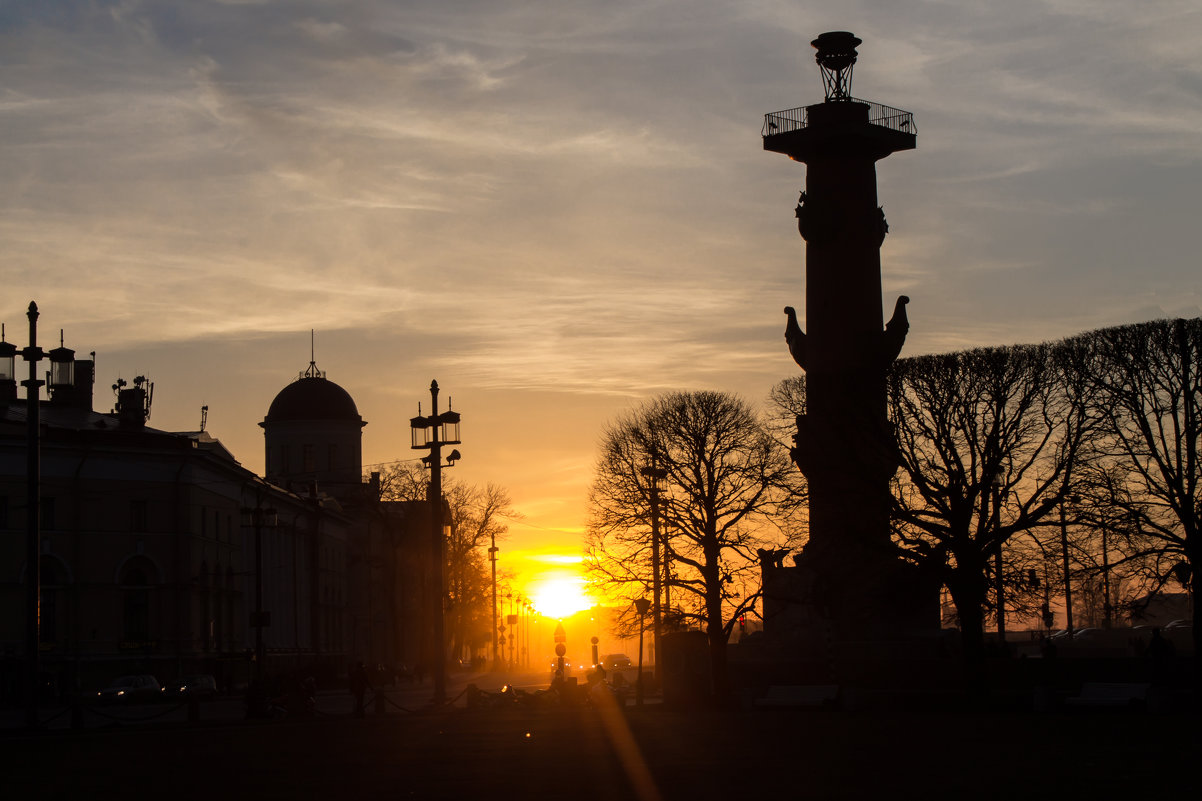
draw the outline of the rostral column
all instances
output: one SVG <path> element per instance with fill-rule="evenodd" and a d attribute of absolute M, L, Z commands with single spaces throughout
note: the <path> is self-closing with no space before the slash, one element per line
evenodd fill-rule
<path fill-rule="evenodd" d="M 889 324 L 883 324 L 880 249 L 889 227 L 877 199 L 875 164 L 889 154 L 917 146 L 912 113 L 851 97 L 852 70 L 861 40 L 847 32 L 828 32 L 812 41 L 825 90 L 825 102 L 765 115 L 763 147 L 806 164 L 806 187 L 796 208 L 799 230 L 806 243 L 806 332 L 802 331 L 793 308 L 787 307 L 786 339 L 791 353 L 806 374 L 806 413 L 798 416 L 793 457 L 809 484 L 810 535 L 796 565 L 805 573 L 809 605 L 840 638 L 876 638 L 931 625 L 925 623 L 930 605 L 912 573 L 901 563 L 890 541 L 890 481 L 898 466 L 895 441 L 886 416 L 886 375 L 902 347 L 908 328 L 905 296 L 899 297 Z"/>

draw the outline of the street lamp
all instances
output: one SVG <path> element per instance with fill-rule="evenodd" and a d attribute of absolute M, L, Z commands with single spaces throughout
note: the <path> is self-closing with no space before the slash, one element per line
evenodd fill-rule
<path fill-rule="evenodd" d="M 513 641 L 516 636 L 515 623 L 514 615 L 512 614 L 513 604 L 513 595 L 512 590 L 508 589 L 504 592 L 504 599 L 508 604 L 509 612 L 505 614 L 505 624 L 508 630 L 508 636 L 502 645 L 508 645 L 509 650 L 509 654 L 507 658 L 505 656 L 505 650 L 503 646 L 502 650 L 502 656 L 505 660 L 506 670 L 511 670 L 513 666 Z"/>
<path fill-rule="evenodd" d="M 31 301 L 26 312 L 29 323 L 29 345 L 19 353 L 28 364 L 28 379 L 20 383 L 26 388 L 27 422 L 26 579 L 26 684 L 27 692 L 26 723 L 32 729 L 38 725 L 39 662 L 40 652 L 39 611 L 41 584 L 39 542 L 40 524 L 40 388 L 45 383 L 37 378 L 37 363 L 47 355 L 37 344 L 37 322 L 39 315 L 36 303 Z M 16 347 L 0 338 L 0 383 L 4 400 L 16 401 Z"/>
<path fill-rule="evenodd" d="M 516 597 L 516 620 L 517 626 L 514 633 L 516 639 L 515 648 L 515 667 L 521 667 L 522 663 L 522 629 L 523 617 L 526 600 L 520 593 Z"/>
<path fill-rule="evenodd" d="M 507 670 L 513 670 L 514 665 L 513 660 L 513 648 L 517 646 L 518 632 L 518 616 L 513 613 L 513 590 L 508 588 L 505 592 L 505 599 L 510 607 L 510 611 L 506 612 L 505 619 L 505 623 L 510 629 L 510 637 L 508 637 L 508 645 L 510 645 L 510 656 L 505 664 Z"/>
<path fill-rule="evenodd" d="M 1001 492 L 1003 484 L 1002 478 L 998 474 L 991 483 L 993 506 L 993 526 L 994 534 L 998 540 L 995 555 L 995 575 L 997 610 L 997 632 L 1000 652 L 1003 656 L 1006 652 L 1005 608 L 1002 547 L 1002 540 L 1000 532 L 1000 518 Z"/>
<path fill-rule="evenodd" d="M 636 687 L 636 705 L 643 706 L 644 696 L 643 653 L 643 634 L 645 626 L 645 617 L 652 604 L 648 599 L 640 597 L 634 600 L 634 605 L 640 621 L 639 632 L 638 661 L 638 675 Z"/>
<path fill-rule="evenodd" d="M 441 478 L 442 460 L 441 446 L 460 444 L 459 433 L 460 415 L 450 409 L 440 414 L 438 410 L 439 387 L 436 380 L 430 384 L 431 412 L 430 416 L 422 416 L 419 403 L 418 416 L 411 418 L 412 449 L 427 449 L 430 453 L 421 461 L 431 469 L 428 495 L 431 511 L 431 554 L 432 621 L 434 700 L 435 705 L 444 705 L 446 698 L 446 653 L 444 611 L 444 589 L 443 572 L 445 568 L 444 548 L 442 484 Z M 452 450 L 447 459 L 447 467 L 452 467 L 461 456 L 458 450 Z"/>
<path fill-rule="evenodd" d="M 255 610 L 251 616 L 250 623 L 255 630 L 255 660 L 253 682 L 255 690 L 252 694 L 252 702 L 250 712 L 257 715 L 263 712 L 262 704 L 265 699 L 262 674 L 265 656 L 264 649 L 263 629 L 270 625 L 270 613 L 263 610 L 263 587 L 262 532 L 263 528 L 274 528 L 279 520 L 275 508 L 262 507 L 261 499 L 257 499 L 255 507 L 243 507 L 241 511 L 243 524 L 252 527 L 254 531 L 255 565 Z M 317 588 L 313 587 L 313 592 L 317 593 Z"/>
<path fill-rule="evenodd" d="M 1072 494 L 1061 500 L 1059 512 L 1060 516 L 1061 542 L 1064 579 L 1064 586 L 1066 617 L 1066 630 L 1070 639 L 1073 634 L 1073 620 L 1072 597 L 1070 574 L 1069 547 L 1065 508 L 1066 501 L 1075 505 L 1079 500 L 1079 496 Z"/>
<path fill-rule="evenodd" d="M 498 627 L 496 567 L 498 548 L 496 544 L 495 532 L 491 532 L 490 537 L 491 544 L 488 550 L 491 566 L 492 594 L 491 614 L 492 618 L 492 650 L 493 664 L 492 668 L 494 672 L 500 670 L 500 658 L 498 638 L 499 631 Z"/>
<path fill-rule="evenodd" d="M 640 472 L 649 482 L 649 487 L 652 536 L 652 602 L 653 624 L 652 650 L 655 657 L 655 670 L 657 678 L 659 677 L 659 663 L 661 628 L 661 591 L 660 558 L 659 498 L 662 487 L 662 483 L 667 476 L 667 470 L 658 467 L 656 456 L 653 451 L 651 464 L 642 468 Z"/>
<path fill-rule="evenodd" d="M 527 599 L 527 620 L 525 645 L 523 651 L 525 657 L 524 662 L 525 667 L 529 668 L 531 665 L 531 658 L 530 647 L 532 627 L 535 608 L 532 600 Z"/>
<path fill-rule="evenodd" d="M 1112 612 L 1109 557 L 1108 546 L 1108 533 L 1111 520 L 1104 515 L 1101 521 L 1102 526 L 1103 590 L 1103 600 L 1104 628 L 1108 630 L 1112 627 Z"/>

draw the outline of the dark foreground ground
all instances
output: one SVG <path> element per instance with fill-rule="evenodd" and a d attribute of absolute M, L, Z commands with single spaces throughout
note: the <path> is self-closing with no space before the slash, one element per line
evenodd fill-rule
<path fill-rule="evenodd" d="M 1195 798 L 1202 746 L 1196 713 L 1155 714 L 1118 710 L 1049 713 L 981 711 L 845 711 L 810 709 L 745 710 L 727 714 L 674 712 L 661 706 L 607 710 L 512 705 L 502 708 L 457 708 L 438 713 L 247 722 L 221 722 L 26 734 L 11 732 L 0 738 L 0 799 L 394 799 L 692 799 L 854 799 Z"/>

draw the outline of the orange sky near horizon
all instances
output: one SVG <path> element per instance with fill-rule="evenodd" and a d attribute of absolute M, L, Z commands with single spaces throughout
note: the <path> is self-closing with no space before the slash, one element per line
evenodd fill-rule
<path fill-rule="evenodd" d="M 760 405 L 775 382 L 799 372 L 782 338 L 786 304 L 805 314 L 805 247 L 793 215 L 806 167 L 762 150 L 763 114 L 821 101 L 824 93 L 809 41 L 823 31 L 852 29 L 861 38 L 855 95 L 914 112 L 919 146 L 878 166 L 878 193 L 891 227 L 882 249 L 883 308 L 903 293 L 912 298 L 905 356 L 1005 343 L 1046 341 L 1109 325 L 1202 313 L 1202 271 L 1196 270 L 1194 196 L 1202 178 L 1202 13 L 1175 0 L 1122 5 L 1051 0 L 1018 14 L 1008 5 L 842 3 L 797 14 L 785 4 L 625 4 L 617 14 L 609 3 L 400 4 L 369 0 L 353 4 L 181 3 L 19 4 L 0 23 L 2 60 L 0 241 L 5 253 L 0 321 L 21 345 L 29 300 L 41 307 L 41 341 L 96 354 L 96 411 L 110 409 L 109 385 L 142 374 L 156 383 L 151 428 L 194 432 L 206 407 L 208 429 L 249 471 L 264 473 L 262 421 L 274 396 L 307 368 L 315 329 L 315 365 L 352 396 L 363 419 L 363 468 L 416 459 L 407 425 L 437 379 L 446 405 L 463 414 L 455 481 L 505 486 L 521 519 L 511 522 L 496 565 L 515 591 L 559 612 L 592 600 L 577 581 L 598 444 L 608 423 L 646 399 L 673 390 L 727 390 Z"/>

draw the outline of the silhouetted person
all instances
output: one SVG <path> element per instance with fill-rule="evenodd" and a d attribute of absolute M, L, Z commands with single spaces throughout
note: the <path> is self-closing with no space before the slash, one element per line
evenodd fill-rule
<path fill-rule="evenodd" d="M 1147 657 L 1151 664 L 1151 671 L 1152 679 L 1156 682 L 1162 682 L 1167 678 L 1169 663 L 1175 651 L 1173 644 L 1162 636 L 1160 627 L 1152 628 L 1151 638 L 1145 652 Z"/>
<path fill-rule="evenodd" d="M 356 717 L 365 717 L 364 701 L 364 697 L 368 682 L 365 668 L 362 662 L 356 662 L 349 672 L 349 686 L 355 700 L 355 708 L 354 713 Z"/>

